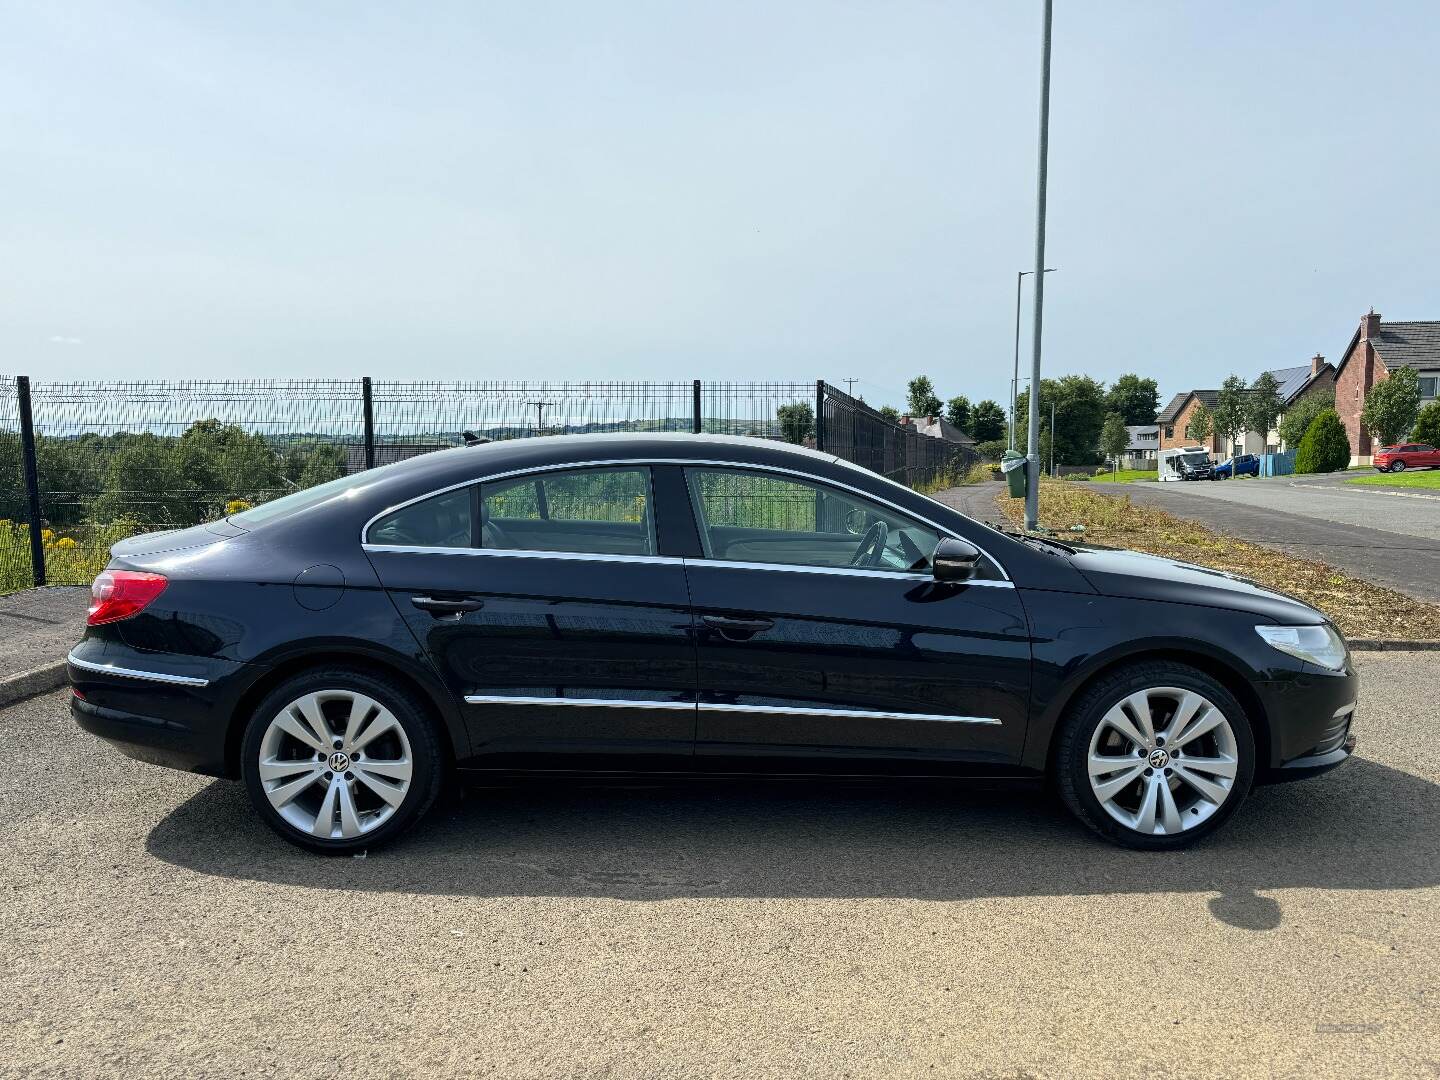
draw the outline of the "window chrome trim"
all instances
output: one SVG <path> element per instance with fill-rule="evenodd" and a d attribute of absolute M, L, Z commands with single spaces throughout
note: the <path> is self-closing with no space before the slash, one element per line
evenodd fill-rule
<path fill-rule="evenodd" d="M 698 558 L 681 559 L 686 565 L 705 566 L 734 569 L 820 574 L 908 581 L 920 583 L 934 581 L 931 572 L 895 569 L 885 570 L 851 567 L 829 567 L 807 564 L 772 563 Z M 972 579 L 949 583 L 958 586 L 974 586 L 1015 588 L 1011 580 Z"/>
<path fill-rule="evenodd" d="M 364 543 L 361 548 L 368 553 L 391 553 L 425 555 L 454 555 L 476 557 L 489 557 L 542 558 L 575 561 L 625 562 L 647 564 L 681 564 L 684 560 L 677 556 L 612 554 L 524 549 L 499 549 L 433 547 Z"/>
<path fill-rule="evenodd" d="M 663 702 L 645 699 L 572 698 L 469 694 L 463 699 L 469 704 L 502 705 L 543 705 L 588 708 L 614 708 L 664 710 L 690 709 L 699 711 L 809 717 L 876 719 L 974 724 L 999 726 L 1003 723 L 999 718 L 943 714 L 803 706 L 773 706 L 694 702 Z"/>
<path fill-rule="evenodd" d="M 368 529 L 379 519 L 406 507 L 461 488 L 527 475 L 584 468 L 649 467 L 656 465 L 670 465 L 746 469 L 793 476 L 809 482 L 841 489 L 886 506 L 899 513 L 934 528 L 943 536 L 962 539 L 952 530 L 924 516 L 873 493 L 846 483 L 799 470 L 760 463 L 717 459 L 640 457 L 636 458 L 560 462 L 509 470 L 477 477 L 436 489 L 388 507 L 368 519 L 361 528 L 360 541 L 364 551 L 397 551 L 412 553 L 475 554 L 515 554 L 511 550 L 474 548 L 419 548 L 414 546 L 375 544 L 367 540 Z M 679 557 L 658 555 L 650 556 L 613 556 L 584 553 L 563 553 L 541 552 L 548 557 L 564 556 L 598 559 L 681 561 Z M 983 546 L 967 539 L 994 565 L 1003 577 L 1003 583 L 1012 583 L 1005 566 Z M 869 473 L 881 482 L 918 494 L 886 477 Z M 788 564 L 752 564 L 769 569 Z M 862 468 L 833 457 L 836 462 L 857 469 Z M 792 567 L 792 569 L 816 569 L 827 572 L 825 568 Z M 976 581 L 970 584 L 1002 584 Z M 714 563 L 718 560 L 702 560 Z"/>
<path fill-rule="evenodd" d="M 67 657 L 67 663 L 82 670 L 125 678 L 185 686 L 204 687 L 209 684 L 209 680 L 204 678 L 140 670 L 92 662 L 77 658 L 72 651 Z"/>
<path fill-rule="evenodd" d="M 645 699 L 570 698 L 474 694 L 464 696 L 467 704 L 550 705 L 560 705 L 585 708 L 615 708 L 665 710 L 695 710 L 696 702 L 670 702 Z"/>

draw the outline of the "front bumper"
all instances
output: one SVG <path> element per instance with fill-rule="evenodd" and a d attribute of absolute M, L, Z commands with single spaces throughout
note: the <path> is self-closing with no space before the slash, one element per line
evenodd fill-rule
<path fill-rule="evenodd" d="M 1269 764 L 1257 770 L 1257 783 L 1280 782 L 1315 776 L 1344 764 L 1354 753 L 1357 741 L 1353 728 L 1358 705 L 1359 677 L 1349 665 L 1344 672 L 1330 672 L 1307 663 L 1300 665 L 1301 670 L 1266 683 L 1262 695 L 1269 722 Z"/>

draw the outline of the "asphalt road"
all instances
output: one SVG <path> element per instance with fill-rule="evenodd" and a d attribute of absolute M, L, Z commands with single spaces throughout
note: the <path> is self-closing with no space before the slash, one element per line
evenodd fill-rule
<path fill-rule="evenodd" d="M 1410 493 L 1400 495 L 1344 485 L 1345 473 L 1330 476 L 1245 479 L 1219 482 L 1094 484 L 1096 491 L 1130 496 L 1134 504 L 1157 506 L 1182 517 L 1192 518 L 1230 535 L 1322 561 L 1354 575 L 1422 599 L 1440 602 L 1440 498 Z"/>
<path fill-rule="evenodd" d="M 1440 750 L 1432 658 L 1415 654 L 1365 654 L 1360 759 L 1326 778 L 1258 791 L 1227 830 L 1197 850 L 1162 856 L 1105 847 L 1040 796 L 966 794 L 947 789 L 783 787 L 475 792 L 441 807 L 412 839 L 363 859 L 321 859 L 285 846 L 253 818 L 238 786 L 135 764 L 72 727 L 62 693 L 0 711 L 4 843 L 0 871 L 0 1071 L 7 1075 L 471 1075 L 570 1077 L 738 1076 L 1434 1076 L 1440 1073 Z"/>

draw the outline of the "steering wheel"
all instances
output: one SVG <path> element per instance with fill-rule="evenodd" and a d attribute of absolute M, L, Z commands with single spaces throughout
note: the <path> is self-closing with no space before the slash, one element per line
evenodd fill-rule
<path fill-rule="evenodd" d="M 500 526 L 493 521 L 487 520 L 482 527 L 481 542 L 483 547 L 502 549 L 516 549 L 518 546 Z"/>
<path fill-rule="evenodd" d="M 883 520 L 878 520 L 867 529 L 849 563 L 849 567 L 872 567 L 878 565 L 888 537 L 889 527 Z"/>

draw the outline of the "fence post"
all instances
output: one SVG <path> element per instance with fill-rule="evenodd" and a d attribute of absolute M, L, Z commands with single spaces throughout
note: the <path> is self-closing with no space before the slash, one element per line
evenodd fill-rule
<path fill-rule="evenodd" d="M 701 380 L 695 379 L 693 383 L 693 415 L 692 432 L 699 435 L 702 431 L 702 401 Z"/>
<path fill-rule="evenodd" d="M 375 463 L 374 416 L 371 377 L 362 377 L 363 420 L 364 426 L 364 457 L 366 470 L 374 469 Z"/>
<path fill-rule="evenodd" d="M 825 381 L 821 379 L 816 381 L 815 426 L 815 447 L 817 451 L 825 449 L 825 442 L 824 408 L 825 396 Z"/>
<path fill-rule="evenodd" d="M 16 376 L 16 383 L 19 415 L 21 430 L 21 447 L 24 478 L 27 496 L 33 584 L 37 587 L 46 585 L 45 553 L 43 541 L 37 458 L 30 391 L 30 382 L 28 376 Z"/>

